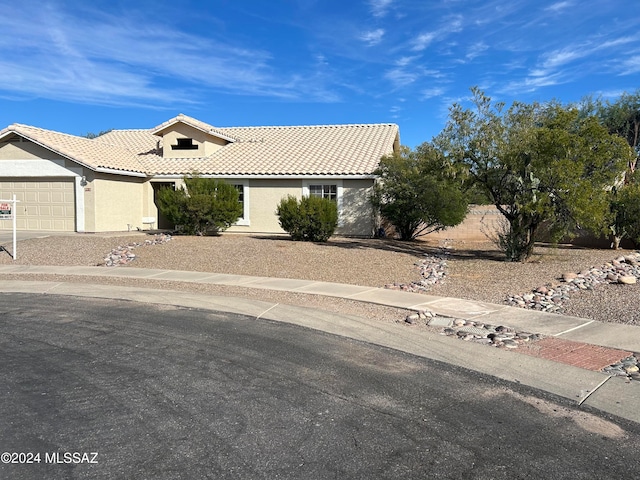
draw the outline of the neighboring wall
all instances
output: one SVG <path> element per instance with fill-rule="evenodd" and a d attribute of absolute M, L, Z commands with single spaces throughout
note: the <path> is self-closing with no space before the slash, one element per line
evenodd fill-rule
<path fill-rule="evenodd" d="M 447 240 L 451 240 L 471 242 L 485 242 L 490 240 L 487 235 L 493 235 L 499 227 L 499 223 L 503 217 L 494 205 L 470 205 L 468 213 L 461 225 L 438 232 L 430 234 L 424 237 L 427 240 L 443 241 Z"/>
<path fill-rule="evenodd" d="M 501 224 L 506 226 L 506 219 L 502 216 L 494 205 L 471 205 L 468 213 L 464 221 L 456 227 L 425 236 L 424 240 L 437 241 L 444 241 L 449 240 L 469 242 L 482 242 L 491 241 L 500 229 Z M 611 239 L 603 236 L 598 237 L 587 232 L 580 232 L 576 236 L 563 238 L 557 243 L 568 244 L 590 248 L 611 248 Z M 550 237 L 545 234 L 545 229 L 541 228 L 538 233 L 540 242 L 551 242 Z M 627 239 L 622 243 L 621 248 L 634 248 L 634 244 Z"/>

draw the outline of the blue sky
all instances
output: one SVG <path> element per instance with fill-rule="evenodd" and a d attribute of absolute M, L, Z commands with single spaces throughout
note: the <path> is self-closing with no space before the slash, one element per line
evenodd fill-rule
<path fill-rule="evenodd" d="M 23 123 L 79 135 L 114 128 L 151 128 L 182 112 L 216 126 L 333 124 L 338 123 L 398 123 L 403 144 L 413 147 L 430 139 L 442 129 L 451 103 L 468 101 L 469 87 L 478 85 L 492 98 L 503 101 L 576 101 L 587 95 L 615 98 L 623 92 L 635 92 L 640 86 L 640 18 L 635 0 L 481 0 L 179 0 L 91 0 L 0 0 L 0 128 L 13 123 Z"/>

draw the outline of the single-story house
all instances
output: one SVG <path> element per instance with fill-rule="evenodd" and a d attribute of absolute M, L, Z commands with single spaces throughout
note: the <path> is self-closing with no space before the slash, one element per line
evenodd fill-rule
<path fill-rule="evenodd" d="M 254 233 L 282 233 L 275 211 L 278 203 L 286 195 L 302 196 L 315 195 L 335 199 L 339 209 L 338 235 L 369 236 L 374 232 L 374 216 L 368 200 L 375 178 L 373 174 L 382 156 L 399 150 L 399 127 L 394 124 L 373 124 L 218 128 L 181 114 L 152 129 L 115 130 L 91 139 L 20 124 L 13 124 L 0 131 L 0 199 L 9 199 L 14 193 L 18 200 L 17 228 L 23 230 L 98 232 L 158 228 L 174 228 L 159 214 L 155 201 L 158 190 L 164 187 L 179 188 L 185 175 L 197 172 L 203 176 L 222 179 L 238 187 L 244 210 L 243 216 L 228 231 Z M 0 220 L 0 229 L 11 229 L 11 221 Z"/>

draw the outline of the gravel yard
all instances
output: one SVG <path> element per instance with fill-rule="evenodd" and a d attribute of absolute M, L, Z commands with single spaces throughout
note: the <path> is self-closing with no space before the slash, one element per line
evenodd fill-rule
<path fill-rule="evenodd" d="M 143 268 L 156 268 L 318 280 L 380 287 L 390 283 L 408 283 L 419 280 L 419 269 L 414 265 L 428 255 L 442 252 L 438 245 L 425 242 L 406 243 L 388 239 L 333 239 L 325 244 L 294 242 L 285 237 L 266 237 L 225 234 L 218 237 L 176 237 L 162 245 L 140 246 L 135 248 L 136 259 L 128 265 Z M 502 304 L 508 294 L 524 293 L 543 285 L 555 284 L 563 273 L 600 266 L 627 252 L 567 247 L 538 246 L 533 259 L 526 264 L 505 262 L 491 243 L 453 243 L 446 251 L 448 273 L 445 281 L 430 288 L 429 294 L 464 298 Z M 102 265 L 106 256 L 113 248 L 133 242 L 143 242 L 147 237 L 141 234 L 129 235 L 76 234 L 19 241 L 17 264 L 64 265 Z M 141 282 L 100 277 L 94 280 L 99 282 L 173 289 L 221 295 L 245 296 L 284 303 L 307 305 L 359 315 L 372 315 L 397 320 L 403 318 L 403 311 L 350 301 L 281 292 L 269 292 L 233 287 L 171 284 L 167 282 L 152 280 Z M 601 285 L 593 290 L 575 293 L 565 307 L 565 314 L 605 321 L 640 325 L 640 284 L 632 285 Z M 14 263 L 5 251 L 0 256 L 0 264 Z M 28 277 L 0 275 L 1 279 Z M 82 282 L 81 278 L 71 277 L 64 280 Z"/>

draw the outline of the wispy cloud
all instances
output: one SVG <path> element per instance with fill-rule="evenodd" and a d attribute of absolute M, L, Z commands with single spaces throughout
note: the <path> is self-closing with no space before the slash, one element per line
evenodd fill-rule
<path fill-rule="evenodd" d="M 396 89 L 405 88 L 418 81 L 419 79 L 427 77 L 436 78 L 441 78 L 442 74 L 437 70 L 426 68 L 416 62 L 420 57 L 418 56 L 408 56 L 399 58 L 395 63 L 394 68 L 387 70 L 384 75 L 384 78 L 391 82 L 395 90 Z"/>
<path fill-rule="evenodd" d="M 404 56 L 406 57 L 401 57 L 397 60 L 396 60 L 395 64 L 400 67 L 404 67 L 410 64 L 414 61 L 420 57 L 416 56 Z"/>
<path fill-rule="evenodd" d="M 566 83 L 569 81 L 568 77 L 560 72 L 555 72 L 550 70 L 538 69 L 533 69 L 524 78 L 513 78 L 507 82 L 504 86 L 497 89 L 500 91 L 511 95 L 515 94 L 530 93 L 534 92 L 541 88 Z"/>
<path fill-rule="evenodd" d="M 0 90 L 34 96 L 61 100 L 84 101 L 113 105 L 139 103 L 171 105 L 198 102 L 198 90 L 210 89 L 242 95 L 254 95 L 279 98 L 314 98 L 321 101 L 335 97 L 316 81 L 315 71 L 305 76 L 302 72 L 287 73 L 274 69 L 272 53 L 259 48 L 247 48 L 228 43 L 222 38 L 204 37 L 176 30 L 168 26 L 118 17 L 96 11 L 84 12 L 84 17 L 49 4 L 48 8 L 40 9 L 16 8 L 0 18 L 0 29 L 3 33 L 0 43 Z"/>
<path fill-rule="evenodd" d="M 455 15 L 443 19 L 443 25 L 436 30 L 420 33 L 411 40 L 411 51 L 422 51 L 429 47 L 433 41 L 444 39 L 451 34 L 456 33 L 461 31 L 463 27 L 463 21 L 461 16 Z"/>
<path fill-rule="evenodd" d="M 382 17 L 386 16 L 390 8 L 394 1 L 395 0 L 369 0 L 369 3 L 371 10 L 372 15 L 376 17 Z"/>
<path fill-rule="evenodd" d="M 603 42 L 599 45 L 598 49 L 603 49 L 631 44 L 632 45 L 637 45 L 640 40 L 640 37 L 636 35 L 637 36 L 626 36 L 618 38 Z"/>
<path fill-rule="evenodd" d="M 636 55 L 624 60 L 621 64 L 621 75 L 628 75 L 638 73 L 640 72 L 640 55 Z"/>
<path fill-rule="evenodd" d="M 544 9 L 546 11 L 557 12 L 568 9 L 569 8 L 573 6 L 573 2 L 567 1 L 563 1 L 552 4 Z"/>
<path fill-rule="evenodd" d="M 427 32 L 419 35 L 413 39 L 412 44 L 412 51 L 422 51 L 426 49 L 434 40 L 437 36 L 437 32 Z"/>
<path fill-rule="evenodd" d="M 405 87 L 413 83 L 420 78 L 421 75 L 416 71 L 413 71 L 402 68 L 396 68 L 389 70 L 385 73 L 384 77 L 388 80 L 393 84 L 395 88 Z"/>
<path fill-rule="evenodd" d="M 467 53 L 465 56 L 466 60 L 470 61 L 481 55 L 490 48 L 485 43 L 481 41 L 474 44 L 469 48 Z"/>
<path fill-rule="evenodd" d="M 366 32 L 360 35 L 360 39 L 368 45 L 366 46 L 374 46 L 380 43 L 385 33 L 385 29 L 378 29 Z"/>
<path fill-rule="evenodd" d="M 571 46 L 562 49 L 553 51 L 545 55 L 542 64 L 542 68 L 547 69 L 554 69 L 575 61 L 589 55 L 589 50 L 579 46 Z"/>
<path fill-rule="evenodd" d="M 433 98 L 442 96 L 447 91 L 442 87 L 433 87 L 431 88 L 425 89 L 420 92 L 422 101 L 423 100 L 425 100 Z"/>
<path fill-rule="evenodd" d="M 530 66 L 526 75 L 522 78 L 512 78 L 504 88 L 504 92 L 532 92 L 541 88 L 573 82 L 592 73 L 600 73 L 605 69 L 623 75 L 630 75 L 640 72 L 640 55 L 636 55 L 640 50 L 629 49 L 629 45 L 637 45 L 640 40 L 638 35 L 625 35 L 618 37 L 607 38 L 602 34 L 594 34 L 582 38 L 572 44 L 540 54 L 537 61 Z"/>

